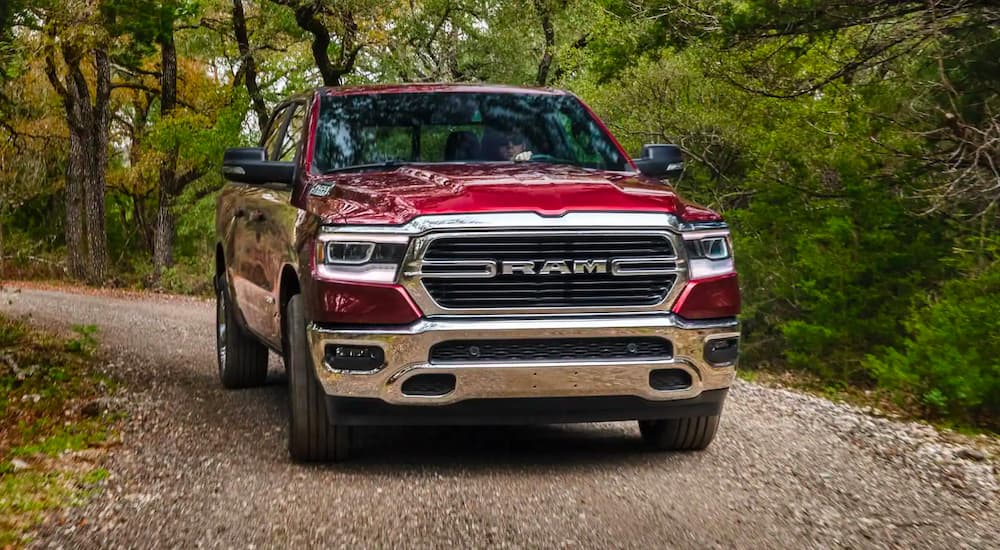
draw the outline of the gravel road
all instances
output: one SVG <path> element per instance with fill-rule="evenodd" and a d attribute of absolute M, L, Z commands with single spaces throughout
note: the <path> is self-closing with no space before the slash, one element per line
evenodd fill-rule
<path fill-rule="evenodd" d="M 632 547 L 636 548 L 791 547 L 1000 548 L 1000 488 L 995 457 L 968 456 L 967 442 L 951 443 L 932 428 L 875 417 L 823 399 L 742 382 L 733 387 L 717 441 L 704 453 L 644 453 L 634 423 L 518 428 L 373 428 L 362 432 L 360 456 L 346 465 L 304 466 L 290 463 L 286 449 L 286 385 L 280 362 L 273 358 L 266 388 L 225 392 L 218 382 L 213 353 L 213 304 L 188 298 L 27 289 L 0 295 L 0 313 L 31 316 L 36 324 L 58 328 L 80 323 L 96 324 L 111 367 L 124 382 L 122 401 L 129 414 L 121 444 L 108 459 L 111 475 L 102 492 L 89 503 L 44 524 L 36 544 L 46 547 L 460 547 Z"/>

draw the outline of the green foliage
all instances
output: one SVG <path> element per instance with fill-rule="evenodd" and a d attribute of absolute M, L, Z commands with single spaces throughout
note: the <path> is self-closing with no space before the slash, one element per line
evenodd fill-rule
<path fill-rule="evenodd" d="M 99 444 L 107 439 L 108 435 L 106 422 L 100 419 L 88 419 L 66 425 L 55 425 L 41 433 L 37 439 L 11 449 L 9 453 L 12 457 L 18 456 L 29 457 L 42 454 L 56 457 L 62 453 L 82 450 Z"/>
<path fill-rule="evenodd" d="M 175 251 L 178 258 L 198 260 L 208 257 L 214 257 L 216 237 L 215 232 L 215 221 L 216 193 L 212 193 L 198 199 L 192 199 L 187 195 L 181 196 L 181 202 L 190 204 L 177 221 L 177 244 Z M 218 187 L 222 182 L 211 182 L 210 187 Z M 198 189 L 192 189 L 192 195 Z"/>
<path fill-rule="evenodd" d="M 37 523 L 42 520 L 44 512 L 62 507 L 80 504 L 95 491 L 98 484 L 108 477 L 108 470 L 101 468 L 72 469 L 14 472 L 9 462 L 2 462 L 0 466 L 0 544 L 5 548 L 19 546 L 30 541 L 26 533 Z"/>
<path fill-rule="evenodd" d="M 868 356 L 866 363 L 880 384 L 900 392 L 901 398 L 916 396 L 928 412 L 936 416 L 995 425 L 1000 409 L 1000 326 L 1000 318 L 997 314 L 997 298 L 1000 294 L 1000 261 L 994 261 L 981 273 L 967 279 L 948 281 L 937 294 L 915 304 L 905 323 L 906 335 L 901 345 Z"/>
<path fill-rule="evenodd" d="M 990 321 L 973 321 L 992 301 L 983 282 L 966 318 L 951 321 L 967 298 L 954 290 L 982 277 L 982 260 L 996 241 L 995 210 L 987 210 L 974 225 L 923 214 L 937 205 L 914 190 L 941 185 L 943 164 L 928 166 L 921 158 L 930 150 L 924 136 L 908 126 L 935 121 L 923 113 L 939 109 L 942 102 L 955 101 L 965 121 L 980 120 L 995 97 L 996 73 L 973 72 L 965 68 L 991 62 L 977 53 L 945 63 L 951 83 L 970 93 L 936 95 L 925 85 L 940 76 L 933 58 L 909 57 L 893 65 L 896 78 L 879 78 L 879 72 L 857 70 L 852 82 L 834 81 L 816 92 L 782 99 L 753 92 L 755 88 L 778 93 L 801 88 L 840 69 L 837 59 L 857 46 L 853 32 L 829 32 L 824 43 L 808 33 L 782 41 L 744 41 L 736 32 L 762 28 L 776 13 L 788 20 L 807 5 L 741 3 L 741 9 L 713 12 L 732 29 L 725 32 L 690 32 L 698 17 L 668 3 L 645 3 L 645 9 L 663 15 L 656 22 L 609 23 L 607 28 L 632 29 L 639 35 L 595 31 L 591 45 L 595 55 L 583 59 L 576 74 L 565 83 L 580 92 L 609 123 L 630 152 L 649 142 L 678 142 L 688 154 L 688 172 L 674 185 L 684 194 L 723 212 L 733 228 L 744 300 L 744 367 L 785 365 L 813 373 L 827 387 L 886 385 L 898 391 L 903 400 L 915 394 L 930 413 L 987 426 L 996 415 L 995 361 L 968 368 L 974 357 L 958 357 L 947 342 L 972 342 L 996 332 Z M 976 210 L 968 194 L 944 206 L 957 215 Z M 1000 46 L 995 33 L 982 37 L 987 51 Z M 610 71 L 600 56 L 622 60 L 623 52 L 632 53 Z M 657 28 L 661 31 L 652 49 L 646 41 Z M 924 298 L 942 287 L 941 301 Z M 933 318 L 940 320 L 920 328 L 915 323 Z M 938 363 L 925 359 L 941 350 Z M 994 82 L 993 92 L 981 82 Z M 609 4 L 612 11 L 628 8 Z"/>
<path fill-rule="evenodd" d="M 92 324 L 86 325 L 73 325 L 72 329 L 77 335 L 77 337 L 66 341 L 65 345 L 65 349 L 70 352 L 81 353 L 88 356 L 92 355 L 97 350 L 98 342 L 96 336 L 99 330 L 97 326 Z"/>
<path fill-rule="evenodd" d="M 160 286 L 165 291 L 175 293 L 209 296 L 214 292 L 211 284 L 214 269 L 214 265 L 207 255 L 192 259 L 183 259 L 177 262 L 171 267 L 165 270 L 161 276 Z"/>
<path fill-rule="evenodd" d="M 899 322 L 908 310 L 911 299 L 933 280 L 940 270 L 938 258 L 946 253 L 946 248 L 934 238 L 936 230 L 927 220 L 913 219 L 877 189 L 866 189 L 859 193 L 858 199 L 812 211 L 812 222 L 802 221 L 801 230 L 789 238 L 768 234 L 780 244 L 786 243 L 794 253 L 787 264 L 788 278 L 765 290 L 791 307 L 784 321 L 778 323 L 784 342 L 785 355 L 792 365 L 816 370 L 825 377 L 862 383 L 868 377 L 858 366 L 859 352 L 881 345 L 890 345 L 898 338 Z M 765 262 L 751 264 L 747 274 L 751 280 L 771 276 L 782 268 Z M 756 221 L 743 218 L 743 222 Z"/>
<path fill-rule="evenodd" d="M 78 338 L 66 340 L 29 328 L 23 323 L 0 316 L 0 546 L 20 545 L 26 542 L 25 534 L 41 520 L 45 511 L 78 503 L 92 492 L 96 484 L 107 477 L 108 471 L 71 460 L 65 462 L 61 457 L 66 453 L 100 446 L 111 436 L 113 415 L 89 417 L 78 414 L 80 404 L 95 399 L 113 389 L 113 384 L 95 371 L 89 351 L 94 344 L 95 327 L 91 326 L 77 327 Z M 28 464 L 28 469 L 14 469 L 14 458 Z"/>
<path fill-rule="evenodd" d="M 0 348 L 12 347 L 16 343 L 20 341 L 26 335 L 26 329 L 23 325 L 16 323 L 0 323 Z"/>

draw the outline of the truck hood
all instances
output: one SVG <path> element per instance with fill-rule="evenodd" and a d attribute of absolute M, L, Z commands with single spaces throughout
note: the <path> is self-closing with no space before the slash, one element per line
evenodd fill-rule
<path fill-rule="evenodd" d="M 387 170 L 334 174 L 311 178 L 302 191 L 306 210 L 318 216 L 326 224 L 404 224 L 419 216 L 437 214 L 501 212 L 533 212 L 545 216 L 560 216 L 573 211 L 661 212 L 675 214 L 684 221 L 713 221 L 721 219 L 715 212 L 683 201 L 670 186 L 637 174 L 589 170 L 572 166 L 537 163 L 492 163 L 488 164 L 414 164 Z"/>

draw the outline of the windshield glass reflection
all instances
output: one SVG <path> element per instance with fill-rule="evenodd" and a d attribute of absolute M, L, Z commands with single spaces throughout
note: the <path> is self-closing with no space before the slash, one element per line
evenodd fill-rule
<path fill-rule="evenodd" d="M 617 171 L 627 170 L 627 161 L 576 98 L 570 96 L 500 93 L 404 93 L 400 94 L 371 94 L 324 97 L 317 127 L 313 166 L 320 172 L 400 163 L 471 162 L 546 162 Z"/>

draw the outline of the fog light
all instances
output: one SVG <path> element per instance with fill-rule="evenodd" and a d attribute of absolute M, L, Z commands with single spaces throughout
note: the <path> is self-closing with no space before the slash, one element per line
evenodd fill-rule
<path fill-rule="evenodd" d="M 384 366 L 384 352 L 379 346 L 364 346 L 333 344 L 327 344 L 325 350 L 325 361 L 328 367 L 336 370 L 355 371 L 369 371 L 376 370 Z"/>
<path fill-rule="evenodd" d="M 739 337 L 729 337 L 712 339 L 706 342 L 704 348 L 704 356 L 705 360 L 714 365 L 727 365 L 735 363 L 738 357 L 739 347 Z"/>

